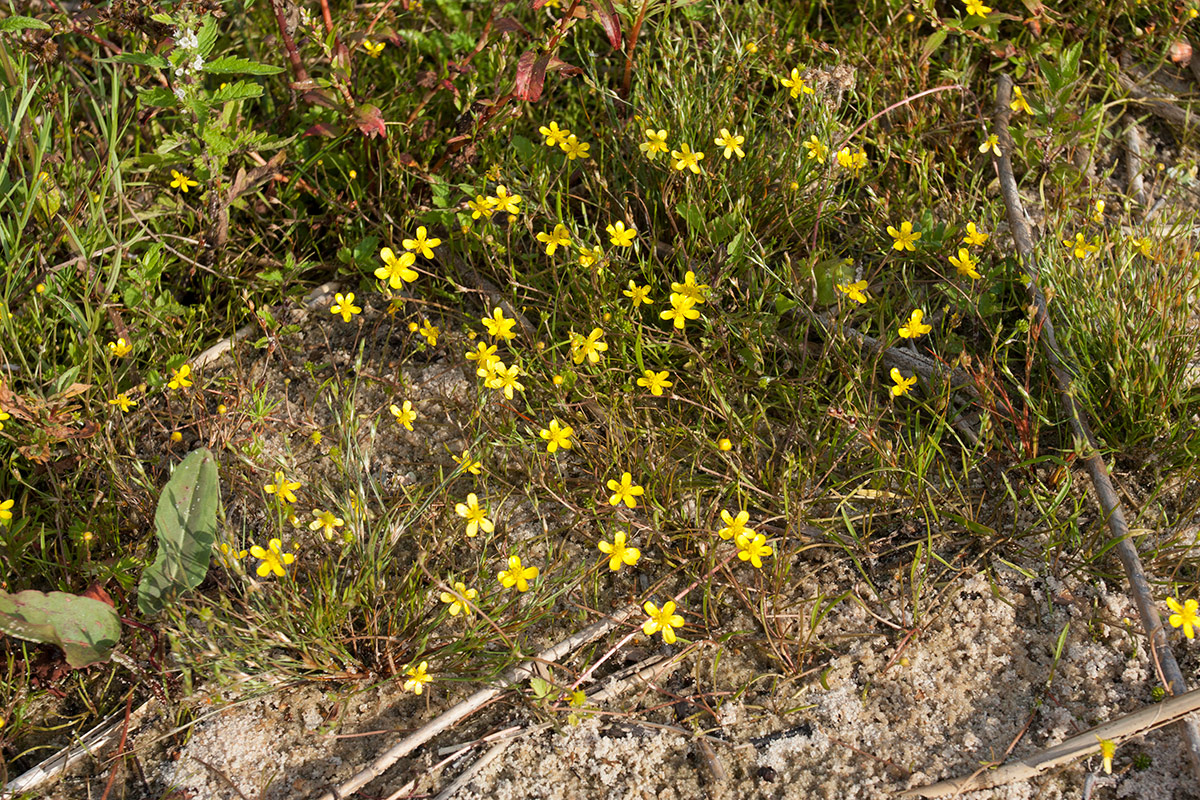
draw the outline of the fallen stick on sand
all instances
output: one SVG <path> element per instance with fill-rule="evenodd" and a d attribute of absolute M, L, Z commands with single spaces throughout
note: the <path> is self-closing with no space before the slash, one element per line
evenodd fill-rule
<path fill-rule="evenodd" d="M 899 794 L 898 798 L 935 798 L 970 791 L 974 791 L 1033 778 L 1051 769 L 1071 762 L 1079 758 L 1098 752 L 1100 739 L 1117 743 L 1166 725 L 1200 709 L 1200 689 L 1192 691 L 1099 726 L 1021 760 L 997 769 L 973 773 L 969 776 L 943 781 L 929 786 L 910 789 Z"/>

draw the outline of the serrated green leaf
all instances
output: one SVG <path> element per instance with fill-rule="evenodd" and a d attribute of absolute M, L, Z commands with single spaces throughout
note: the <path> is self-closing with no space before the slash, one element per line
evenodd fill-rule
<path fill-rule="evenodd" d="M 198 51 L 201 56 L 206 59 L 212 50 L 217 38 L 218 32 L 215 16 L 209 15 L 204 18 L 197 35 Z"/>
<path fill-rule="evenodd" d="M 272 75 L 284 71 L 281 67 L 265 64 L 234 56 L 224 56 L 205 64 L 202 71 L 209 74 L 236 74 L 259 75 Z"/>
<path fill-rule="evenodd" d="M 171 91 L 162 87 L 155 87 L 141 91 L 138 96 L 143 105 L 166 108 L 173 108 L 179 106 L 179 101 Z"/>
<path fill-rule="evenodd" d="M 10 595 L 0 589 L 0 632 L 29 641 L 56 644 L 64 650 L 67 662 L 73 669 L 108 660 L 121 635 L 119 617 L 113 607 L 97 599 L 60 592 L 43 593 L 32 589 Z"/>
<path fill-rule="evenodd" d="M 130 64 L 166 70 L 170 65 L 169 61 L 164 57 L 151 53 L 135 53 L 127 52 L 118 54 L 110 58 L 104 60 L 108 63 L 117 63 Z"/>
<path fill-rule="evenodd" d="M 216 529 L 216 521 L 220 495 L 215 457 L 205 448 L 199 448 L 188 455 L 177 468 L 161 494 L 155 516 L 158 550 L 154 561 L 144 572 L 138 588 L 138 606 L 143 615 L 156 613 L 177 596 L 196 587 L 207 575 Z"/>
<path fill-rule="evenodd" d="M 25 30 L 51 30 L 51 25 L 32 17 L 18 15 L 14 15 L 0 19 L 0 33 L 6 33 L 19 32 Z"/>
<path fill-rule="evenodd" d="M 227 84 L 212 94 L 211 99 L 214 103 L 219 103 L 254 98 L 261 96 L 263 91 L 259 84 L 243 81 L 238 81 L 231 84 Z"/>

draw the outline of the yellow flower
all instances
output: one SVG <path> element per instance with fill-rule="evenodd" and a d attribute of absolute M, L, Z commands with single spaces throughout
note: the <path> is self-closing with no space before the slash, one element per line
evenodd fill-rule
<path fill-rule="evenodd" d="M 543 439 L 547 441 L 547 452 L 554 453 L 558 448 L 569 449 L 572 447 L 571 437 L 573 433 L 572 427 L 568 425 L 561 425 L 557 419 L 552 419 L 548 428 L 540 430 L 539 436 Z"/>
<path fill-rule="evenodd" d="M 867 165 L 867 156 L 864 150 L 859 150 L 853 153 L 848 147 L 844 147 L 836 153 L 836 159 L 838 164 L 856 174 Z"/>
<path fill-rule="evenodd" d="M 323 530 L 323 534 L 327 541 L 332 541 L 336 528 L 344 526 L 344 519 L 337 517 L 330 511 L 323 511 L 319 509 L 313 509 L 312 513 L 315 519 L 308 524 L 311 531 Z"/>
<path fill-rule="evenodd" d="M 630 298 L 635 308 L 642 304 L 650 305 L 652 302 L 649 297 L 650 287 L 649 285 L 638 286 L 632 278 L 628 284 L 628 288 L 622 292 L 624 295 Z"/>
<path fill-rule="evenodd" d="M 1067 239 L 1063 240 L 1063 244 L 1072 249 L 1075 257 L 1080 259 L 1084 259 L 1093 254 L 1099 251 L 1098 237 L 1094 237 L 1091 243 L 1086 242 L 1082 233 L 1077 233 L 1074 240 Z"/>
<path fill-rule="evenodd" d="M 609 567 L 611 571 L 618 571 L 622 565 L 634 566 L 641 556 L 639 549 L 626 545 L 626 533 L 622 531 L 616 531 L 613 537 L 613 542 L 599 541 L 598 546 L 599 550 L 609 556 Z"/>
<path fill-rule="evenodd" d="M 899 397 L 908 393 L 917 380 L 916 376 L 905 378 L 898 368 L 893 367 L 890 372 L 890 376 L 894 383 L 890 390 L 893 397 Z"/>
<path fill-rule="evenodd" d="M 767 544 L 765 534 L 756 533 L 744 537 L 737 543 L 739 548 L 738 557 L 744 561 L 749 561 L 754 568 L 762 569 L 762 557 L 771 555 L 774 550 Z"/>
<path fill-rule="evenodd" d="M 288 481 L 283 471 L 276 471 L 274 474 L 275 484 L 268 484 L 264 486 L 264 490 L 269 494 L 273 494 L 277 496 L 280 501 L 287 503 L 294 503 L 298 500 L 293 490 L 300 488 L 301 483 L 297 481 Z"/>
<path fill-rule="evenodd" d="M 379 279 L 387 282 L 391 289 L 399 289 L 407 282 L 411 283 L 416 281 L 420 274 L 411 268 L 416 259 L 415 254 L 407 251 L 398 256 L 394 252 L 390 247 L 383 247 L 379 253 L 384 262 L 384 266 L 376 269 L 373 274 Z"/>
<path fill-rule="evenodd" d="M 545 137 L 544 144 L 550 147 L 554 147 L 565 141 L 571 132 L 569 130 L 559 128 L 558 123 L 553 121 L 547 126 L 540 126 L 539 133 Z"/>
<path fill-rule="evenodd" d="M 608 345 L 600 339 L 604 336 L 603 330 L 597 327 L 593 329 L 587 337 L 572 333 L 570 347 L 574 364 L 582 364 L 585 359 L 594 364 L 599 362 L 602 353 L 608 349 Z"/>
<path fill-rule="evenodd" d="M 626 227 L 623 221 L 618 221 L 606 226 L 606 230 L 610 237 L 610 242 L 613 246 L 624 247 L 631 247 L 636 234 L 636 229 L 634 226 Z"/>
<path fill-rule="evenodd" d="M 1099 223 L 1103 222 L 1106 205 L 1105 200 L 1099 199 L 1094 202 L 1094 211 L 1092 217 L 1093 221 Z"/>
<path fill-rule="evenodd" d="M 272 573 L 277 577 L 283 577 L 285 573 L 284 566 L 292 564 L 295 559 L 294 554 L 282 552 L 282 541 L 278 538 L 270 538 L 267 550 L 257 545 L 250 548 L 250 555 L 263 561 L 256 569 L 258 577 L 264 577 Z"/>
<path fill-rule="evenodd" d="M 670 149 L 666 143 L 667 134 L 667 130 L 661 129 L 657 131 L 648 128 L 644 131 L 645 137 L 645 141 L 639 144 L 639 148 L 650 160 L 654 160 L 659 153 L 666 153 Z"/>
<path fill-rule="evenodd" d="M 923 323 L 923 310 L 917 309 L 912 311 L 908 322 L 900 327 L 898 333 L 901 338 L 908 338 L 915 339 L 932 330 L 931 326 Z"/>
<path fill-rule="evenodd" d="M 580 267 L 590 268 L 599 263 L 604 257 L 604 253 L 601 247 L 597 245 L 591 248 L 581 247 L 578 254 Z"/>
<path fill-rule="evenodd" d="M 571 162 L 577 159 L 588 159 L 590 144 L 579 141 L 575 134 L 571 134 L 567 138 L 560 146 Z"/>
<path fill-rule="evenodd" d="M 412 423 L 417 419 L 417 412 L 410 400 L 405 400 L 402 408 L 394 404 L 390 405 L 390 413 L 396 418 L 397 422 L 410 431 L 414 431 Z"/>
<path fill-rule="evenodd" d="M 998 144 L 998 136 L 995 134 L 989 134 L 979 148 L 979 153 L 986 153 L 990 150 L 996 157 L 1000 157 L 1002 154 Z"/>
<path fill-rule="evenodd" d="M 672 291 L 690 299 L 697 305 L 703 305 L 705 302 L 705 291 L 710 287 L 706 284 L 697 284 L 694 271 L 689 270 L 685 274 L 683 283 L 672 282 L 671 287 Z"/>
<path fill-rule="evenodd" d="M 121 392 L 115 397 L 107 402 L 110 404 L 119 406 L 123 412 L 128 412 L 130 408 L 137 405 L 137 402 L 131 399 L 126 392 Z M 2 416 L 7 419 L 7 413 Z M 0 425 L 0 429 L 2 429 L 3 425 Z"/>
<path fill-rule="evenodd" d="M 353 315 L 360 313 L 362 309 L 354 304 L 355 297 L 354 293 L 348 293 L 344 295 L 341 293 L 336 293 L 334 298 L 335 302 L 330 306 L 331 313 L 341 315 L 344 322 L 351 322 Z"/>
<path fill-rule="evenodd" d="M 1024 96 L 1020 87 L 1013 86 L 1013 98 L 1010 104 L 1010 109 L 1014 112 L 1023 112 L 1028 114 L 1032 114 L 1032 110 Z"/>
<path fill-rule="evenodd" d="M 964 248 L 959 248 L 957 257 L 951 255 L 949 258 L 950 263 L 955 266 L 960 276 L 969 277 L 973 279 L 978 279 L 982 276 L 977 272 L 978 261 L 972 257 L 968 250 Z"/>
<path fill-rule="evenodd" d="M 653 396 L 662 396 L 664 388 L 668 388 L 674 384 L 669 379 L 669 372 L 665 370 L 656 374 L 653 370 L 644 370 L 643 376 L 637 380 L 637 384 L 642 387 L 650 389 Z"/>
<path fill-rule="evenodd" d="M 750 41 L 745 44 L 744 49 L 746 53 L 750 54 L 754 54 L 758 52 L 758 46 L 754 41 Z"/>
<path fill-rule="evenodd" d="M 816 160 L 820 164 L 824 164 L 829 154 L 829 150 L 828 146 L 819 141 L 815 135 L 811 135 L 803 144 L 808 150 L 808 158 Z"/>
<path fill-rule="evenodd" d="M 733 444 L 730 439 L 726 438 L 722 438 L 717 441 L 717 446 L 719 451 L 726 452 L 732 450 Z"/>
<path fill-rule="evenodd" d="M 10 523 L 13 518 L 12 509 L 16 501 L 12 499 L 8 499 L 1 503 L 0 504 L 0 524 L 6 525 Z"/>
<path fill-rule="evenodd" d="M 674 161 L 674 166 L 677 171 L 681 171 L 685 169 L 689 169 L 695 174 L 700 174 L 701 170 L 698 162 L 704 158 L 704 152 L 693 152 L 688 143 L 682 143 L 679 150 L 671 150 L 671 157 Z"/>
<path fill-rule="evenodd" d="M 968 15 L 984 17 L 992 11 L 990 7 L 983 5 L 982 0 L 964 0 L 964 4 Z"/>
<path fill-rule="evenodd" d="M 717 146 L 724 148 L 723 153 L 724 158 L 728 160 L 735 154 L 741 160 L 745 154 L 741 147 L 745 141 L 745 137 L 740 135 L 732 134 L 725 127 L 719 130 L 719 136 L 713 141 Z"/>
<path fill-rule="evenodd" d="M 919 232 L 914 232 L 911 221 L 903 221 L 899 230 L 891 225 L 887 226 L 887 233 L 894 238 L 893 249 L 900 251 L 906 250 L 911 251 L 915 250 L 914 243 L 923 235 Z"/>
<path fill-rule="evenodd" d="M 130 353 L 132 349 L 131 345 L 127 342 L 125 338 L 121 337 L 114 341 L 108 342 L 107 346 L 111 355 L 118 358 L 124 357 Z"/>
<path fill-rule="evenodd" d="M 869 300 L 865 291 L 868 285 L 867 281 L 863 280 L 848 284 L 837 284 L 835 288 L 859 304 L 864 304 Z"/>
<path fill-rule="evenodd" d="M 1177 628 L 1182 628 L 1184 634 L 1189 640 L 1194 638 L 1196 629 L 1200 628 L 1200 615 L 1198 611 L 1200 607 L 1200 602 L 1194 599 L 1190 599 L 1181 604 L 1175 598 L 1167 598 L 1166 603 L 1172 612 L 1168 620 L 1171 626 Z"/>
<path fill-rule="evenodd" d="M 642 630 L 645 635 L 650 636 L 661 630 L 664 643 L 673 644 L 677 638 L 673 628 L 682 627 L 685 623 L 684 618 L 676 613 L 676 603 L 672 601 L 667 601 L 660 611 L 654 603 L 647 601 L 643 607 L 649 618 L 642 626 Z"/>
<path fill-rule="evenodd" d="M 1111 774 L 1113 759 L 1115 755 L 1116 745 L 1115 741 L 1104 739 L 1097 735 L 1100 748 L 1100 753 L 1102 757 L 1102 767 L 1105 774 Z"/>
<path fill-rule="evenodd" d="M 376 43 L 368 39 L 364 38 L 361 43 L 363 47 L 371 58 L 377 58 L 382 52 L 386 45 L 383 41 Z"/>
<path fill-rule="evenodd" d="M 517 336 L 513 330 L 516 323 L 516 319 L 510 319 L 505 317 L 501 308 L 497 307 L 493 309 L 492 317 L 484 317 L 482 321 L 489 335 L 496 339 L 501 339 L 505 341 L 510 341 Z"/>
<path fill-rule="evenodd" d="M 199 183 L 188 176 L 173 169 L 170 171 L 173 178 L 170 186 L 180 190 L 184 193 L 188 192 L 190 187 L 199 185 Z"/>
<path fill-rule="evenodd" d="M 513 215 L 519 214 L 518 204 L 523 200 L 519 195 L 510 195 L 507 189 L 503 184 L 496 187 L 496 196 L 491 199 L 495 210 Z"/>
<path fill-rule="evenodd" d="M 674 327 L 679 330 L 684 330 L 687 319 L 699 319 L 700 313 L 695 307 L 695 300 L 685 294 L 673 293 L 669 297 L 671 308 L 660 313 L 660 319 L 673 321 Z"/>
<path fill-rule="evenodd" d="M 566 248 L 570 242 L 570 235 L 567 229 L 562 223 L 557 224 L 552 232 L 539 232 L 536 236 L 537 240 L 546 245 L 545 251 L 547 256 L 552 256 L 559 246 Z"/>
<path fill-rule="evenodd" d="M 173 390 L 191 387 L 193 384 L 189 377 L 191 370 L 190 365 L 185 363 L 179 368 L 173 371 L 173 375 L 167 386 Z"/>
<path fill-rule="evenodd" d="M 466 519 L 467 523 L 466 535 L 471 538 L 475 537 L 480 529 L 487 533 L 493 533 L 495 524 L 488 518 L 486 509 L 479 505 L 477 495 L 473 493 L 468 493 L 465 503 L 456 503 L 455 510 L 457 515 Z"/>
<path fill-rule="evenodd" d="M 537 578 L 539 571 L 537 567 L 523 567 L 519 556 L 510 556 L 507 563 L 509 569 L 498 572 L 498 580 L 504 588 L 510 588 L 516 586 L 517 590 L 522 593 L 528 590 L 528 582 Z"/>
<path fill-rule="evenodd" d="M 469 615 L 473 612 L 469 602 L 475 599 L 478 593 L 475 589 L 467 587 L 463 581 L 453 583 L 453 592 L 442 592 L 439 598 L 442 602 L 450 605 L 449 614 L 453 617 L 461 613 Z"/>
<path fill-rule="evenodd" d="M 431 260 L 434 256 L 433 248 L 438 247 L 441 243 L 441 239 L 427 237 L 427 230 L 425 226 L 419 226 L 417 230 L 417 234 L 415 239 L 402 239 L 402 246 L 407 250 L 414 251 Z"/>
<path fill-rule="evenodd" d="M 962 241 L 971 246 L 981 246 L 989 239 L 989 234 L 978 229 L 975 222 L 969 222 L 967 226 L 967 232 Z"/>
<path fill-rule="evenodd" d="M 613 492 L 609 499 L 609 503 L 614 506 L 618 506 L 623 503 L 630 508 L 636 508 L 638 504 L 637 497 L 644 494 L 644 488 L 639 485 L 633 484 L 631 473 L 625 471 L 619 483 L 615 480 L 609 479 L 606 484 L 609 490 Z"/>
<path fill-rule="evenodd" d="M 790 73 L 790 77 L 780 79 L 781 85 L 790 89 L 791 97 L 798 98 L 801 93 L 808 94 L 813 94 L 813 89 L 806 85 L 806 81 L 800 77 L 799 68 L 793 68 Z"/>
<path fill-rule="evenodd" d="M 477 363 L 477 373 L 482 377 L 486 368 L 491 364 L 499 359 L 496 353 L 496 345 L 487 345 L 482 342 L 476 343 L 476 349 L 467 352 L 466 358 Z"/>
<path fill-rule="evenodd" d="M 520 374 L 520 369 L 517 363 L 508 368 L 501 362 L 496 362 L 493 366 L 493 377 L 487 381 L 487 386 L 494 389 L 501 390 L 507 399 L 512 400 L 514 395 L 514 390 L 523 391 L 525 387 L 517 379 Z"/>
<path fill-rule="evenodd" d="M 403 690 L 419 695 L 423 693 L 425 684 L 430 682 L 432 678 L 427 672 L 428 663 L 425 660 L 415 667 L 409 666 L 405 673 L 407 677 L 402 686 Z"/>
<path fill-rule="evenodd" d="M 468 451 L 464 450 L 461 457 L 452 456 L 453 459 L 460 467 L 464 472 L 468 472 L 474 475 L 480 475 L 482 468 L 481 462 L 471 458 Z"/>
<path fill-rule="evenodd" d="M 753 534 L 754 530 L 746 525 L 749 519 L 748 511 L 740 510 L 736 516 L 731 515 L 727 510 L 722 510 L 720 516 L 725 525 L 717 532 L 721 539 L 726 540 L 733 539 L 739 546 L 743 538 Z"/>
<path fill-rule="evenodd" d="M 493 198 L 477 195 L 474 200 L 468 201 L 467 205 L 472 210 L 472 219 L 477 219 L 481 217 L 487 218 L 491 217 L 495 209 Z"/>
<path fill-rule="evenodd" d="M 440 332 L 439 328 L 433 325 L 427 320 L 422 320 L 422 324 L 419 330 L 419 332 L 427 341 L 430 346 L 436 346 Z"/>
<path fill-rule="evenodd" d="M 4 411 L 0 410 L 0 431 L 4 430 L 4 422 L 11 419 L 11 415 Z M 108 402 L 112 403 L 115 401 L 110 401 Z"/>

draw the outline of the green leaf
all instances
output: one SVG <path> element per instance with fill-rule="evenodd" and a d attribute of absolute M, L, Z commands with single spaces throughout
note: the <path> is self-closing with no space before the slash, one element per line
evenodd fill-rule
<path fill-rule="evenodd" d="M 225 56 L 206 63 L 202 71 L 209 74 L 237 74 L 260 75 L 272 75 L 283 71 L 282 67 L 261 63 L 238 57 Z"/>
<path fill-rule="evenodd" d="M 216 521 L 220 495 L 215 457 L 205 448 L 199 448 L 188 455 L 177 468 L 161 494 L 155 515 L 158 549 L 155 560 L 144 572 L 138 588 L 138 607 L 143 614 L 154 614 L 180 594 L 196 587 L 206 577 L 216 531 Z"/>
<path fill-rule="evenodd" d="M 929 36 L 922 47 L 920 58 L 921 63 L 926 61 L 941 45 L 947 37 L 949 30 L 943 27 Z"/>
<path fill-rule="evenodd" d="M 210 14 L 204 18 L 197 35 L 198 51 L 201 56 L 206 59 L 212 50 L 217 38 L 218 33 L 215 16 Z"/>
<path fill-rule="evenodd" d="M 166 108 L 173 108 L 179 105 L 178 98 L 168 89 L 161 87 L 155 87 L 141 91 L 138 96 L 143 105 Z"/>
<path fill-rule="evenodd" d="M 260 84 L 243 81 L 238 81 L 231 84 L 227 84 L 212 94 L 211 99 L 214 103 L 220 103 L 259 97 L 264 92 Z"/>
<path fill-rule="evenodd" d="M 514 135 L 511 141 L 511 146 L 521 161 L 528 161 L 533 159 L 535 150 L 532 140 L 520 135 Z"/>
<path fill-rule="evenodd" d="M 8 635 L 28 641 L 56 644 L 63 649 L 69 666 L 77 668 L 108 660 L 120 637 L 120 620 L 113 607 L 97 599 L 60 592 L 43 593 L 35 590 L 27 590 L 11 595 L 0 590 L 0 631 Z"/>
<path fill-rule="evenodd" d="M 117 63 L 130 64 L 166 70 L 170 65 L 169 61 L 164 57 L 151 53 L 137 53 L 125 52 L 104 60 L 106 63 Z"/>
<path fill-rule="evenodd" d="M 691 230 L 697 232 L 705 230 L 706 226 L 704 213 L 697 205 L 680 202 L 675 209 L 677 214 L 681 216 Z"/>
<path fill-rule="evenodd" d="M 15 15 L 0 19 L 0 33 L 20 32 L 26 30 L 52 30 L 50 25 L 38 19 L 26 16 Z"/>

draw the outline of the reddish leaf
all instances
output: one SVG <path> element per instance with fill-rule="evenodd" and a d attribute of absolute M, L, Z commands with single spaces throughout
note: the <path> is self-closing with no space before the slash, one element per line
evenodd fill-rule
<path fill-rule="evenodd" d="M 532 4 L 533 10 L 538 10 L 542 8 L 549 0 L 535 0 Z"/>
<path fill-rule="evenodd" d="M 548 70 L 552 71 L 559 72 L 565 75 L 572 76 L 582 74 L 583 69 L 562 60 L 553 55 L 548 66 Z"/>
<path fill-rule="evenodd" d="M 385 122 L 379 107 L 369 104 L 362 104 L 355 110 L 354 121 L 359 130 L 368 138 L 379 136 L 386 138 L 386 131 Z"/>
<path fill-rule="evenodd" d="M 620 21 L 610 0 L 592 0 L 591 4 L 595 10 L 601 24 L 613 48 L 620 49 L 622 44 Z"/>
<path fill-rule="evenodd" d="M 323 136 L 331 138 L 335 138 L 341 136 L 344 132 L 342 126 L 330 123 L 322 122 L 315 124 L 305 131 L 303 136 Z"/>
<path fill-rule="evenodd" d="M 546 70 L 551 57 L 551 53 L 543 53 L 539 56 L 531 49 L 522 54 L 519 60 L 514 88 L 514 93 L 518 99 L 536 103 L 542 94 Z"/>
<path fill-rule="evenodd" d="M 494 25 L 495 30 L 501 33 L 520 33 L 527 37 L 531 36 L 520 22 L 511 17 L 502 17 L 495 20 Z"/>

